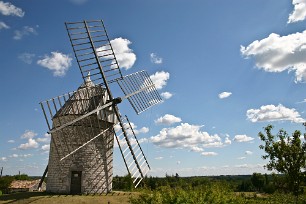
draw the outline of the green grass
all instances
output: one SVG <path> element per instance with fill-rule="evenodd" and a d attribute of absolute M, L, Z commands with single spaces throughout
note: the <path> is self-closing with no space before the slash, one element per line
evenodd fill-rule
<path fill-rule="evenodd" d="M 56 195 L 48 194 L 44 192 L 27 192 L 23 193 L 17 193 L 4 195 L 0 196 L 0 204 L 10 203 L 27 204 L 29 203 L 34 204 L 63 204 L 67 203 L 78 204 L 87 204 L 94 203 L 109 204 L 107 203 L 114 204 L 127 204 L 131 196 L 134 196 L 138 193 L 122 192 L 115 192 L 107 194 L 97 195 Z"/>

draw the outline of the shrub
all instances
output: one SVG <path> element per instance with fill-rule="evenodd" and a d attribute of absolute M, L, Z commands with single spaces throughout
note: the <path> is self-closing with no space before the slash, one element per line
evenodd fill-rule
<path fill-rule="evenodd" d="M 214 184 L 209 184 L 201 186 L 195 187 L 194 188 L 190 186 L 184 189 L 180 187 L 174 188 L 169 187 L 171 186 L 164 186 L 157 189 L 158 190 L 144 192 L 140 196 L 129 199 L 132 204 L 145 204 L 149 203 L 160 204 L 190 204 L 195 203 L 199 204 L 210 203 L 218 204 L 233 203 L 243 203 L 243 198 L 235 196 L 234 192 L 230 189 L 226 183 L 212 183 Z"/>
<path fill-rule="evenodd" d="M 11 183 L 14 179 L 14 177 L 10 176 L 5 176 L 1 178 L 0 179 L 0 190 L 4 193 L 8 193 L 8 189 Z"/>

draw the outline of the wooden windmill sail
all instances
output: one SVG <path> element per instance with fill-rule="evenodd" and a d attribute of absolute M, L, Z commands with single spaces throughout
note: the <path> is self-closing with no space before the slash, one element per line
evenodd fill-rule
<path fill-rule="evenodd" d="M 51 135 L 49 162 L 43 177 L 48 173 L 47 191 L 58 193 L 84 193 L 91 194 L 108 192 L 112 190 L 114 137 L 117 142 L 127 170 L 133 179 L 133 184 L 136 188 L 150 169 L 148 162 L 141 148 L 127 116 L 122 117 L 117 106 L 123 99 L 128 99 L 134 110 L 139 114 L 162 100 L 147 72 L 143 71 L 123 76 L 120 69 L 106 30 L 102 20 L 88 21 L 65 23 L 74 53 L 84 82 L 76 91 L 62 95 L 40 103 Z M 109 84 L 117 82 L 124 93 L 124 97 L 114 97 Z"/>

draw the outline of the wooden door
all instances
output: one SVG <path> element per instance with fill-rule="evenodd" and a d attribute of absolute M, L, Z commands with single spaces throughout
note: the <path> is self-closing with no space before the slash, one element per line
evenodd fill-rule
<path fill-rule="evenodd" d="M 72 171 L 71 174 L 71 180 L 70 193 L 73 194 L 81 194 L 81 191 L 82 171 Z"/>

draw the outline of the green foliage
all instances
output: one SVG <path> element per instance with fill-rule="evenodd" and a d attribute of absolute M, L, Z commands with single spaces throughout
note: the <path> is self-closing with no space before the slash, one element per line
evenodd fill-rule
<path fill-rule="evenodd" d="M 161 187 L 156 190 L 152 191 L 148 191 L 144 193 L 137 197 L 133 197 L 130 199 L 130 203 L 135 204 L 150 204 L 148 203 L 155 204 L 201 204 L 212 203 L 216 204 L 235 203 L 241 203 L 244 199 L 240 197 L 235 196 L 234 192 L 230 190 L 229 186 L 225 183 L 214 182 L 214 183 L 196 187 L 194 188 L 190 186 L 190 187 L 184 189 L 180 187 L 176 188 L 172 188 L 169 186 L 165 186 Z"/>
<path fill-rule="evenodd" d="M 2 191 L 0 189 L 0 196 L 2 196 Z"/>
<path fill-rule="evenodd" d="M 16 180 L 30 180 L 29 176 L 26 174 L 21 174 L 19 175 L 15 175 L 14 178 Z"/>
<path fill-rule="evenodd" d="M 123 177 L 121 177 L 117 176 L 113 177 L 113 189 L 116 190 L 129 191 L 133 191 L 134 187 L 133 186 L 133 181 L 130 175 L 129 174 Z"/>
<path fill-rule="evenodd" d="M 266 180 L 264 176 L 260 173 L 253 173 L 251 177 L 251 181 L 253 185 L 256 189 L 257 191 L 261 191 L 265 184 L 265 180 Z"/>
<path fill-rule="evenodd" d="M 305 178 L 306 156 L 305 154 L 306 150 L 306 143 L 304 142 L 302 143 L 300 139 L 301 135 L 301 131 L 295 131 L 290 138 L 285 130 L 280 130 L 277 135 L 273 135 L 271 132 L 273 128 L 270 124 L 265 129 L 265 134 L 260 132 L 259 135 L 260 139 L 264 142 L 264 145 L 258 146 L 267 153 L 261 158 L 270 160 L 266 166 L 268 170 L 275 170 L 285 176 L 285 184 L 283 187 L 297 196 L 299 193 L 302 182 Z"/>
<path fill-rule="evenodd" d="M 4 176 L 0 178 L 0 190 L 4 193 L 8 193 L 8 189 L 10 185 L 14 179 L 14 177 L 10 176 Z"/>
<path fill-rule="evenodd" d="M 243 192 L 250 192 L 254 191 L 254 187 L 250 179 L 246 179 L 248 180 L 243 180 L 239 186 L 237 188 L 238 191 Z"/>

